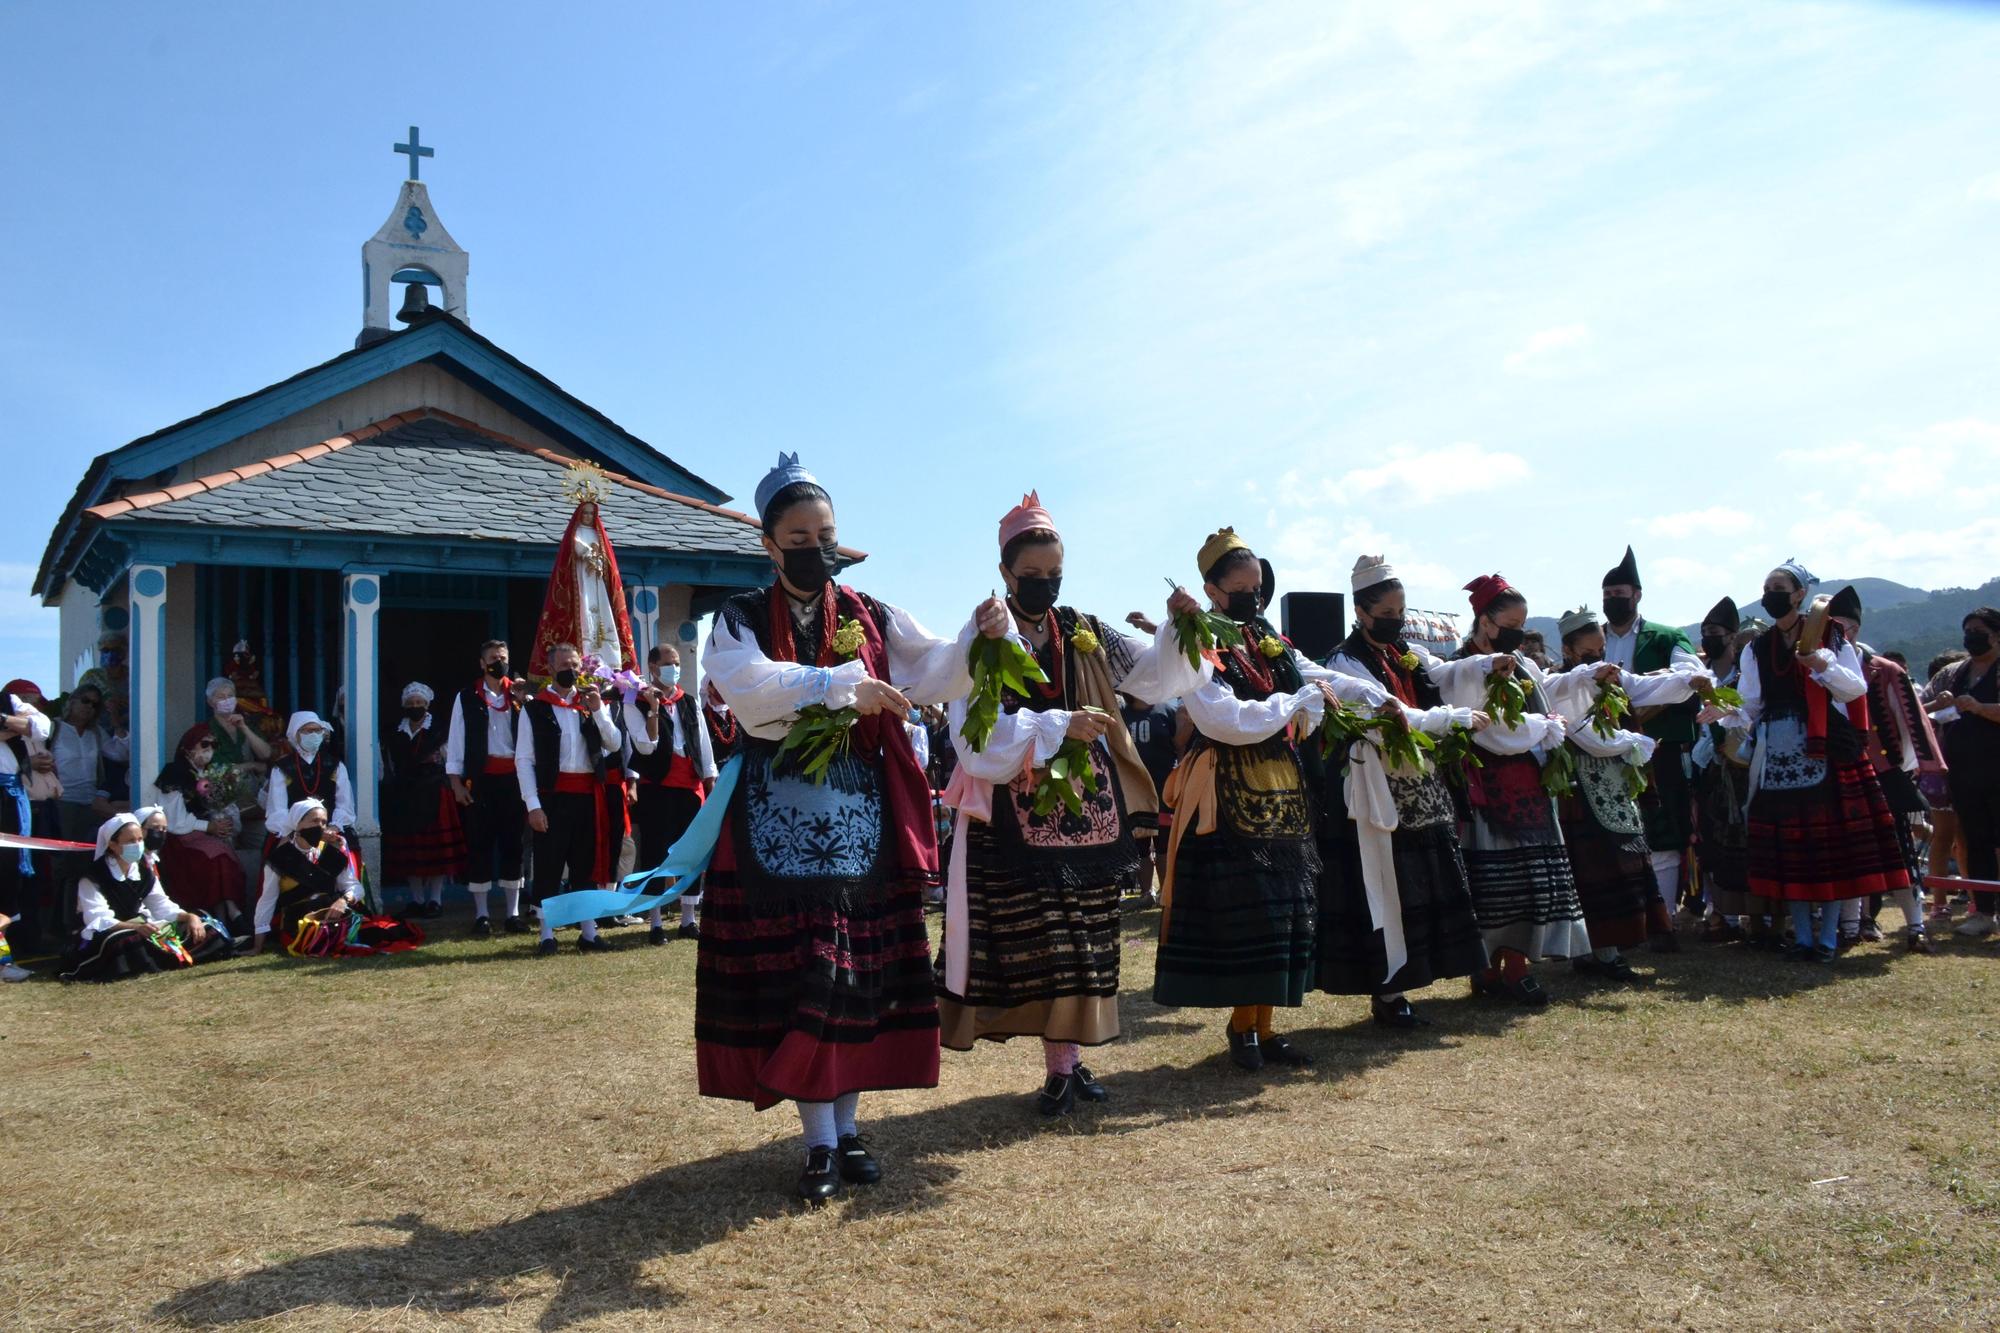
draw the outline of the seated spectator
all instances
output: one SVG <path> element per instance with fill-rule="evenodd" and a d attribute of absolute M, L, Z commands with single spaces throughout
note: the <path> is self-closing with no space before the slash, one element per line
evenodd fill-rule
<path fill-rule="evenodd" d="M 122 762 L 127 756 L 127 739 L 106 733 L 100 724 L 104 707 L 103 691 L 97 684 L 80 684 L 66 696 L 52 725 L 48 744 L 60 790 L 56 804 L 56 836 L 71 842 L 87 842 L 122 801 L 114 802 L 105 782 L 104 763 L 107 758 Z M 72 903 L 83 867 L 76 854 L 56 858 L 54 881 L 61 902 Z"/>
<path fill-rule="evenodd" d="M 216 789 L 235 780 L 233 769 L 225 777 L 214 770 L 214 741 L 208 723 L 191 727 L 181 738 L 175 755 L 154 780 L 159 796 L 159 816 L 165 832 L 164 846 L 159 852 L 160 872 L 180 902 L 230 923 L 240 934 L 248 904 L 247 877 L 232 847 L 238 830 L 235 799 L 230 792 Z"/>
<path fill-rule="evenodd" d="M 199 915 L 185 910 L 167 896 L 146 857 L 141 822 L 130 813 L 118 813 L 103 822 L 96 834 L 95 856 L 77 880 L 77 905 L 82 924 L 62 980 L 103 982 L 186 967 L 228 954 L 228 938 L 210 929 Z"/>
<path fill-rule="evenodd" d="M 329 957 L 400 951 L 415 948 L 423 942 L 422 932 L 409 923 L 361 915 L 362 888 L 340 833 L 331 827 L 325 805 L 315 798 L 298 800 L 273 823 L 278 839 L 267 854 L 255 913 L 253 953 L 261 953 L 274 926 L 282 946 L 295 955 Z"/>
<path fill-rule="evenodd" d="M 216 677 L 207 683 L 205 695 L 210 711 L 209 726 L 214 740 L 216 762 L 232 766 L 248 766 L 260 773 L 269 766 L 273 757 L 273 747 L 249 723 L 239 710 L 235 683 L 226 677 Z"/>
<path fill-rule="evenodd" d="M 355 806 L 347 768 L 328 744 L 333 730 L 312 711 L 298 711 L 289 716 L 286 737 L 292 751 L 273 766 L 262 798 L 267 830 L 266 855 L 280 836 L 275 830 L 290 808 L 303 800 L 317 800 L 330 811 L 331 824 L 353 845 L 359 846 L 353 832 Z"/>

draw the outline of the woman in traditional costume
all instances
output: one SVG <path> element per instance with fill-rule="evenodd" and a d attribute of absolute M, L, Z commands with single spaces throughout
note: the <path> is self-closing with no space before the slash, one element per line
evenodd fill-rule
<path fill-rule="evenodd" d="M 1744 731 L 1717 720 L 1704 727 L 1689 755 L 1696 769 L 1694 784 L 1698 862 L 1703 890 L 1712 915 L 1703 937 L 1713 944 L 1742 939 L 1755 949 L 1782 948 L 1782 941 L 1769 918 L 1773 910 L 1772 901 L 1750 893 L 1748 882 L 1748 738 Z M 1738 606 L 1726 596 L 1703 618 L 1700 643 L 1707 667 L 1719 687 L 1736 689 L 1740 683 L 1741 657 L 1746 638 Z"/>
<path fill-rule="evenodd" d="M 1232 1060 L 1246 1070 L 1311 1064 L 1310 1056 L 1273 1030 L 1275 1007 L 1299 1007 L 1314 978 L 1316 888 L 1322 867 L 1315 836 L 1316 811 L 1295 744 L 1315 731 L 1327 706 L 1338 698 L 1376 709 L 1390 697 L 1378 684 L 1334 673 L 1307 661 L 1281 639 L 1259 610 L 1264 575 L 1258 557 L 1230 527 L 1205 540 L 1196 559 L 1210 603 L 1242 633 L 1241 644 L 1219 647 L 1201 663 L 1201 685 L 1181 697 L 1196 734 L 1163 793 L 1174 814 L 1165 872 L 1153 999 L 1162 1005 L 1228 1008 L 1227 1042 Z"/>
<path fill-rule="evenodd" d="M 215 770 L 213 733 L 210 724 L 200 722 L 181 736 L 175 754 L 155 779 L 165 834 L 159 856 L 159 874 L 172 888 L 175 899 L 192 909 L 206 911 L 230 922 L 241 922 L 249 906 L 248 881 L 233 844 L 239 829 L 238 800 L 233 790 L 217 791 L 217 786 L 229 787 L 235 781 L 235 769 Z"/>
<path fill-rule="evenodd" d="M 267 853 L 281 835 L 276 831 L 289 809 L 302 800 L 317 800 L 329 811 L 332 828 L 351 846 L 360 846 L 354 831 L 355 804 L 347 768 L 329 741 L 333 730 L 311 710 L 291 713 L 285 735 L 291 751 L 273 764 L 263 797 L 267 834 Z"/>
<path fill-rule="evenodd" d="M 146 852 L 142 822 L 135 814 L 119 813 L 104 821 L 97 832 L 94 860 L 78 881 L 76 907 L 82 923 L 63 980 L 104 982 L 182 968 L 228 955 L 230 940 L 167 896 Z"/>
<path fill-rule="evenodd" d="M 406 951 L 421 946 L 424 936 L 415 924 L 362 915 L 363 890 L 350 857 L 338 839 L 324 803 L 308 797 L 292 805 L 275 823 L 278 839 L 266 857 L 255 914 L 252 953 L 262 953 L 274 928 L 285 951 L 301 956 L 335 957 Z"/>
<path fill-rule="evenodd" d="M 756 488 L 765 549 L 778 571 L 772 587 L 729 598 L 716 617 L 702 665 L 741 727 L 740 773 L 706 879 L 696 974 L 696 1050 L 700 1092 L 765 1108 L 787 1099 L 797 1101 L 807 1153 L 798 1193 L 812 1202 L 832 1198 L 842 1185 L 879 1181 L 881 1169 L 858 1132 L 858 1098 L 862 1091 L 936 1086 L 939 1064 L 939 1024 L 922 893 L 938 872 L 930 793 L 902 723 L 911 702 L 946 703 L 969 691 L 968 654 L 973 635 L 1004 636 L 1007 611 L 996 597 L 984 604 L 955 640 L 936 639 L 906 613 L 832 580 L 840 558 L 831 498 L 790 454 Z M 814 778 L 778 747 L 795 725 L 820 726 L 824 709 L 856 713 L 842 752 Z"/>
<path fill-rule="evenodd" d="M 1392 804 L 1372 817 L 1365 794 L 1346 800 L 1345 784 L 1328 786 L 1339 802 L 1330 801 L 1319 846 L 1330 871 L 1320 881 L 1316 985 L 1327 993 L 1371 996 L 1371 1014 L 1376 1025 L 1406 1031 L 1426 1024 L 1408 1002 L 1407 993 L 1447 978 L 1473 975 L 1487 964 L 1459 842 L 1451 793 L 1434 769 L 1413 770 L 1385 764 L 1386 792 Z M 1410 727 L 1437 738 L 1457 727 L 1482 731 L 1491 721 L 1479 708 L 1447 706 L 1429 673 L 1439 660 L 1405 637 L 1405 589 L 1383 556 L 1359 557 L 1351 576 L 1356 626 L 1327 663 L 1338 674 L 1373 682 L 1390 693 Z M 1379 747 L 1371 745 L 1348 776 L 1364 780 L 1368 763 L 1381 763 Z"/>
<path fill-rule="evenodd" d="M 1571 960 L 1575 972 L 1623 983 L 1639 977 L 1621 951 L 1672 931 L 1672 921 L 1659 889 L 1644 817 L 1629 774 L 1646 774 L 1658 744 L 1652 736 L 1610 723 L 1601 731 L 1592 715 L 1606 682 L 1597 682 L 1596 691 L 1560 691 L 1558 703 L 1574 768 L 1571 790 L 1557 799 L 1560 824 L 1593 951 Z M 1705 670 L 1634 674 L 1622 671 L 1617 681 L 1635 711 L 1681 703 L 1694 695 L 1696 680 L 1711 680 Z M 1565 614 L 1558 623 L 1565 668 L 1592 668 L 1604 663 L 1605 633 L 1597 612 L 1585 606 Z"/>
<path fill-rule="evenodd" d="M 1000 569 L 1015 627 L 1048 679 L 1031 683 L 1027 699 L 1003 690 L 1003 706 L 982 749 L 975 750 L 963 735 L 967 705 L 952 704 L 949 729 L 959 762 L 944 803 L 957 809 L 947 881 L 945 939 L 937 964 L 943 1046 L 963 1051 L 980 1039 L 1041 1038 L 1046 1076 L 1037 1106 L 1045 1117 L 1069 1113 L 1078 1098 L 1103 1102 L 1107 1093 L 1080 1059 L 1080 1047 L 1102 1045 L 1119 1036 L 1120 883 L 1139 867 L 1135 836 L 1154 835 L 1158 796 L 1120 716 L 1119 692 L 1153 703 L 1195 689 L 1200 681 L 1166 626 L 1143 649 L 1096 618 L 1059 604 L 1065 546 L 1052 518 L 1032 493 L 999 522 Z M 1079 742 L 1093 771 L 1095 792 L 1077 788 L 1083 807 L 1073 814 L 1061 801 L 1045 813 L 1035 813 L 1037 782 L 1067 741 Z M 1169 608 L 1194 612 L 1199 606 L 1182 591 Z"/>
<path fill-rule="evenodd" d="M 444 885 L 465 872 L 467 845 L 458 807 L 445 776 L 446 728 L 433 724 L 431 710 L 435 692 L 419 681 L 406 684 L 401 696 L 402 718 L 387 740 L 389 777 L 382 785 L 384 881 L 402 879 L 409 885 L 412 913 L 431 918 L 441 915 Z"/>
<path fill-rule="evenodd" d="M 1803 602 L 1814 578 L 1796 561 L 1787 561 L 1766 575 L 1762 604 L 1775 623 L 1752 643 L 1741 674 L 1742 721 L 1757 728 L 1758 746 L 1751 768 L 1748 823 L 1750 891 L 1790 903 L 1795 929 L 1795 957 L 1825 964 L 1836 960 L 1841 902 L 1910 887 L 1911 880 L 1896 839 L 1893 813 L 1865 756 L 1866 686 L 1859 657 L 1835 620 L 1818 616 L 1823 642 L 1801 642 L 1807 623 Z"/>
<path fill-rule="evenodd" d="M 1448 704 L 1485 708 L 1491 677 L 1515 675 L 1527 692 L 1526 712 L 1513 722 L 1499 716 L 1473 740 L 1482 752 L 1483 767 L 1467 770 L 1465 792 L 1467 833 L 1462 844 L 1489 963 L 1473 980 L 1473 991 L 1530 1007 L 1546 1006 L 1547 994 L 1528 973 L 1531 965 L 1545 956 L 1572 958 L 1588 955 L 1591 946 L 1553 799 L 1543 784 L 1543 763 L 1562 743 L 1566 730 L 1558 708 L 1572 696 L 1593 697 L 1598 675 L 1617 676 L 1616 667 L 1590 668 L 1549 675 L 1519 652 L 1527 611 L 1526 598 L 1497 573 L 1479 577 L 1466 586 L 1474 619 L 1472 632 L 1451 661 L 1431 672 Z"/>

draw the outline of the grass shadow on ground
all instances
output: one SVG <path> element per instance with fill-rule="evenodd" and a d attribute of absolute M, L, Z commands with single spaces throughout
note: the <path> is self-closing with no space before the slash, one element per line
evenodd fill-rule
<path fill-rule="evenodd" d="M 786 1140 L 665 1168 L 594 1199 L 462 1231 L 432 1225 L 414 1213 L 387 1219 L 356 1218 L 352 1226 L 400 1232 L 399 1238 L 343 1246 L 189 1287 L 153 1308 L 157 1319 L 200 1325 L 253 1322 L 315 1306 L 374 1311 L 417 1305 L 433 1312 L 498 1307 L 516 1299 L 508 1284 L 533 1274 L 555 1274 L 560 1284 L 538 1321 L 553 1330 L 608 1313 L 673 1308 L 688 1294 L 646 1277 L 642 1271 L 652 1260 L 697 1252 L 753 1225 L 800 1214 L 805 1208 L 789 1195 L 799 1162 L 794 1141 Z M 1033 1115 L 1031 1099 L 1019 1093 L 990 1095 L 864 1123 L 888 1171 L 882 1186 L 850 1191 L 825 1212 L 836 1225 L 944 1204 L 959 1172 L 949 1159 L 966 1152 L 996 1150 L 1045 1133 L 1128 1134 L 1169 1122 L 1238 1117 L 1255 1111 L 1266 1079 L 1233 1069 L 1221 1053 L 1195 1067 L 1164 1066 L 1104 1076 L 1112 1101 L 1054 1124 Z M 1375 1061 L 1365 1056 L 1349 1063 L 1353 1070 Z M 1395 1059 L 1395 1049 L 1383 1047 L 1378 1059 Z"/>

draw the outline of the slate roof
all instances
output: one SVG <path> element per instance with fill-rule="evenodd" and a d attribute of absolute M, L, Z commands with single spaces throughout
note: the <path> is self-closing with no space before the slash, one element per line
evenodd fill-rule
<path fill-rule="evenodd" d="M 311 527 L 320 532 L 558 544 L 573 509 L 559 489 L 569 461 L 564 455 L 507 437 L 435 409 L 419 409 L 302 449 L 157 491 L 139 493 L 89 508 L 90 517 L 115 524 L 138 522 L 251 529 L 296 529 L 308 514 Z M 761 555 L 758 524 L 746 515 L 616 474 L 606 473 L 615 485 L 602 506 L 614 543 L 678 552 Z"/>

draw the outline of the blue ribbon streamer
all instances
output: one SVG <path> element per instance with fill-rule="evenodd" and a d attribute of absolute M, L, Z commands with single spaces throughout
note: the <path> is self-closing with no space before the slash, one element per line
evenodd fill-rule
<path fill-rule="evenodd" d="M 684 834 L 669 849 L 663 862 L 657 867 L 625 877 L 618 888 L 573 891 L 548 898 L 540 905 L 542 919 L 553 928 L 620 914 L 639 915 L 677 899 L 692 888 L 707 868 L 724 826 L 724 821 L 742 769 L 742 756 L 732 757 L 721 769 L 717 782 Z M 670 876 L 676 883 L 663 892 L 646 893 L 647 885 Z"/>

